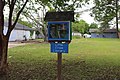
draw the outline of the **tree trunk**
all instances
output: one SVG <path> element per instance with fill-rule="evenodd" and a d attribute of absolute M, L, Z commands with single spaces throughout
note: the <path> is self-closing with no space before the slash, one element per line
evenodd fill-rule
<path fill-rule="evenodd" d="M 7 72 L 8 66 L 7 62 L 7 58 L 8 46 L 8 40 L 5 36 L 0 42 L 1 46 L 0 52 L 1 50 L 0 63 L 0 75 L 5 75 Z"/>
<path fill-rule="evenodd" d="M 44 40 L 46 43 L 48 41 L 48 37 L 47 28 L 44 26 L 43 28 Z"/>
<path fill-rule="evenodd" d="M 118 0 L 116 0 L 116 26 L 117 34 L 117 38 L 119 38 L 119 33 L 118 20 Z"/>
<path fill-rule="evenodd" d="M 0 63 L 1 63 L 2 51 L 2 39 L 0 35 Z"/>
<path fill-rule="evenodd" d="M 4 26 L 4 16 L 3 12 L 5 4 L 5 0 L 0 0 L 0 77 L 2 74 L 6 74 L 7 70 L 6 72 L 7 68 L 7 50 L 8 48 L 7 49 L 8 45 L 8 38 L 4 36 L 3 32 Z"/>
<path fill-rule="evenodd" d="M 11 32 L 14 28 L 17 23 L 18 20 L 21 13 L 25 7 L 28 1 L 29 0 L 26 0 L 22 7 L 21 8 L 18 12 L 16 16 L 16 18 L 13 24 L 12 23 L 12 17 L 14 9 L 14 8 L 16 1 L 17 0 L 8 0 L 9 12 L 8 30 L 6 35 L 5 36 L 3 32 L 4 28 L 4 9 L 6 1 L 7 0 L 0 0 L 0 77 L 3 73 L 3 75 L 7 73 L 7 66 L 8 68 L 7 59 L 8 45 L 8 43 L 9 37 L 11 33 Z"/>

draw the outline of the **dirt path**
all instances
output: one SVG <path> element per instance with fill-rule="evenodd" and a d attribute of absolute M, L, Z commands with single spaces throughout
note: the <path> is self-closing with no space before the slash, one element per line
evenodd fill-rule
<path fill-rule="evenodd" d="M 8 44 L 8 48 L 12 48 L 18 46 L 20 46 L 28 44 L 37 44 L 44 43 L 48 43 L 46 42 L 40 41 L 30 40 L 28 41 L 22 41 L 18 42 L 20 41 L 16 42 L 9 42 Z"/>
<path fill-rule="evenodd" d="M 8 48 L 12 48 L 17 46 L 26 45 L 27 43 L 15 42 L 9 42 L 8 44 Z"/>

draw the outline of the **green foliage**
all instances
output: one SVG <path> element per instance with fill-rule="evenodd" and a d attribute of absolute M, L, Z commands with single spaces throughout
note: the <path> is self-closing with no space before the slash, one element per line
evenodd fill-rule
<path fill-rule="evenodd" d="M 119 55 L 120 49 L 120 40 L 118 39 L 73 39 L 69 46 L 69 53 L 67 54 L 63 54 L 62 67 L 62 80 L 115 80 L 113 79 L 119 80 L 120 78 L 119 73 L 120 75 L 120 53 Z M 56 53 L 50 53 L 50 47 L 48 43 L 40 43 L 38 44 L 31 44 L 24 46 L 17 47 L 9 49 L 9 54 L 8 58 L 9 62 L 9 66 L 10 72 L 8 72 L 8 76 L 3 76 L 8 79 L 0 79 L 3 80 L 55 80 L 57 77 L 57 58 Z"/>
<path fill-rule="evenodd" d="M 115 2 L 111 0 L 106 0 L 102 1 L 100 0 L 96 0 L 94 1 L 95 7 L 93 9 L 93 13 L 96 15 L 94 15 L 96 20 L 99 21 L 104 21 L 108 22 L 113 19 L 113 18 L 115 15 Z"/>
<path fill-rule="evenodd" d="M 51 0 L 49 1 L 48 1 L 47 5 L 45 6 L 47 6 L 49 10 L 47 11 L 74 11 L 77 9 L 75 8 L 80 8 L 85 5 L 90 3 L 87 3 L 91 0 Z M 75 17 L 74 15 L 75 19 L 75 20 L 79 20 L 78 19 L 80 15 L 80 13 L 75 13 Z"/>
<path fill-rule="evenodd" d="M 89 29 L 94 29 L 98 28 L 98 25 L 95 23 L 91 23 L 89 27 Z"/>
<path fill-rule="evenodd" d="M 77 35 L 73 36 L 72 35 L 72 39 L 80 39 L 81 37 Z"/>
<path fill-rule="evenodd" d="M 41 33 L 38 31 L 36 31 L 36 35 L 39 35 Z"/>
<path fill-rule="evenodd" d="M 30 36 L 33 36 L 34 31 L 30 31 Z"/>
<path fill-rule="evenodd" d="M 88 3 L 89 0 L 49 0 L 47 5 L 50 5 L 47 7 L 51 9 L 49 10 L 53 9 L 51 10 L 60 11 L 64 11 L 75 10 L 76 8 L 80 8 L 84 5 Z"/>
<path fill-rule="evenodd" d="M 120 24 L 120 21 L 117 23 Z"/>
<path fill-rule="evenodd" d="M 23 25 L 27 26 L 31 28 L 33 27 L 32 24 L 26 21 L 21 21 L 23 20 L 19 19 L 18 22 L 19 23 Z"/>
<path fill-rule="evenodd" d="M 92 16 L 94 16 L 97 21 L 100 22 L 102 27 L 108 27 L 109 28 L 110 23 L 109 23 L 112 19 L 113 21 L 113 19 L 116 15 L 116 10 L 120 11 L 118 10 L 120 10 L 120 5 L 118 5 L 117 9 L 116 6 L 116 1 L 120 2 L 118 1 L 120 0 L 94 0 L 95 7 L 94 5 L 92 12 L 93 13 Z"/>
<path fill-rule="evenodd" d="M 88 33 L 89 33 L 89 24 L 84 21 L 85 20 L 79 20 L 81 21 L 77 21 L 72 24 L 72 28 L 73 32 L 80 32 L 81 34 Z"/>

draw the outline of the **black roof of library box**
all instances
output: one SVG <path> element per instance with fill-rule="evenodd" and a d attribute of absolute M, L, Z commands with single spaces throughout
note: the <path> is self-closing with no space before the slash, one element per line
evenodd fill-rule
<path fill-rule="evenodd" d="M 62 11 L 60 12 L 47 12 L 44 19 L 46 21 L 70 21 L 74 22 L 74 11 Z"/>

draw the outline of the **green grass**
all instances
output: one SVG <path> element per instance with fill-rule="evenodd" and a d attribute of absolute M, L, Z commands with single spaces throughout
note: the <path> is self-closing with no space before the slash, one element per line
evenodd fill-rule
<path fill-rule="evenodd" d="M 62 80 L 120 80 L 120 40 L 118 39 L 73 39 L 69 46 L 69 53 L 67 54 L 63 54 L 62 76 Z M 8 59 L 9 63 L 9 74 L 5 77 L 9 80 L 56 80 L 57 74 L 57 54 L 55 53 L 50 53 L 50 45 L 47 43 L 42 43 L 38 44 L 31 44 L 23 46 L 13 48 L 9 49 L 9 55 Z"/>

